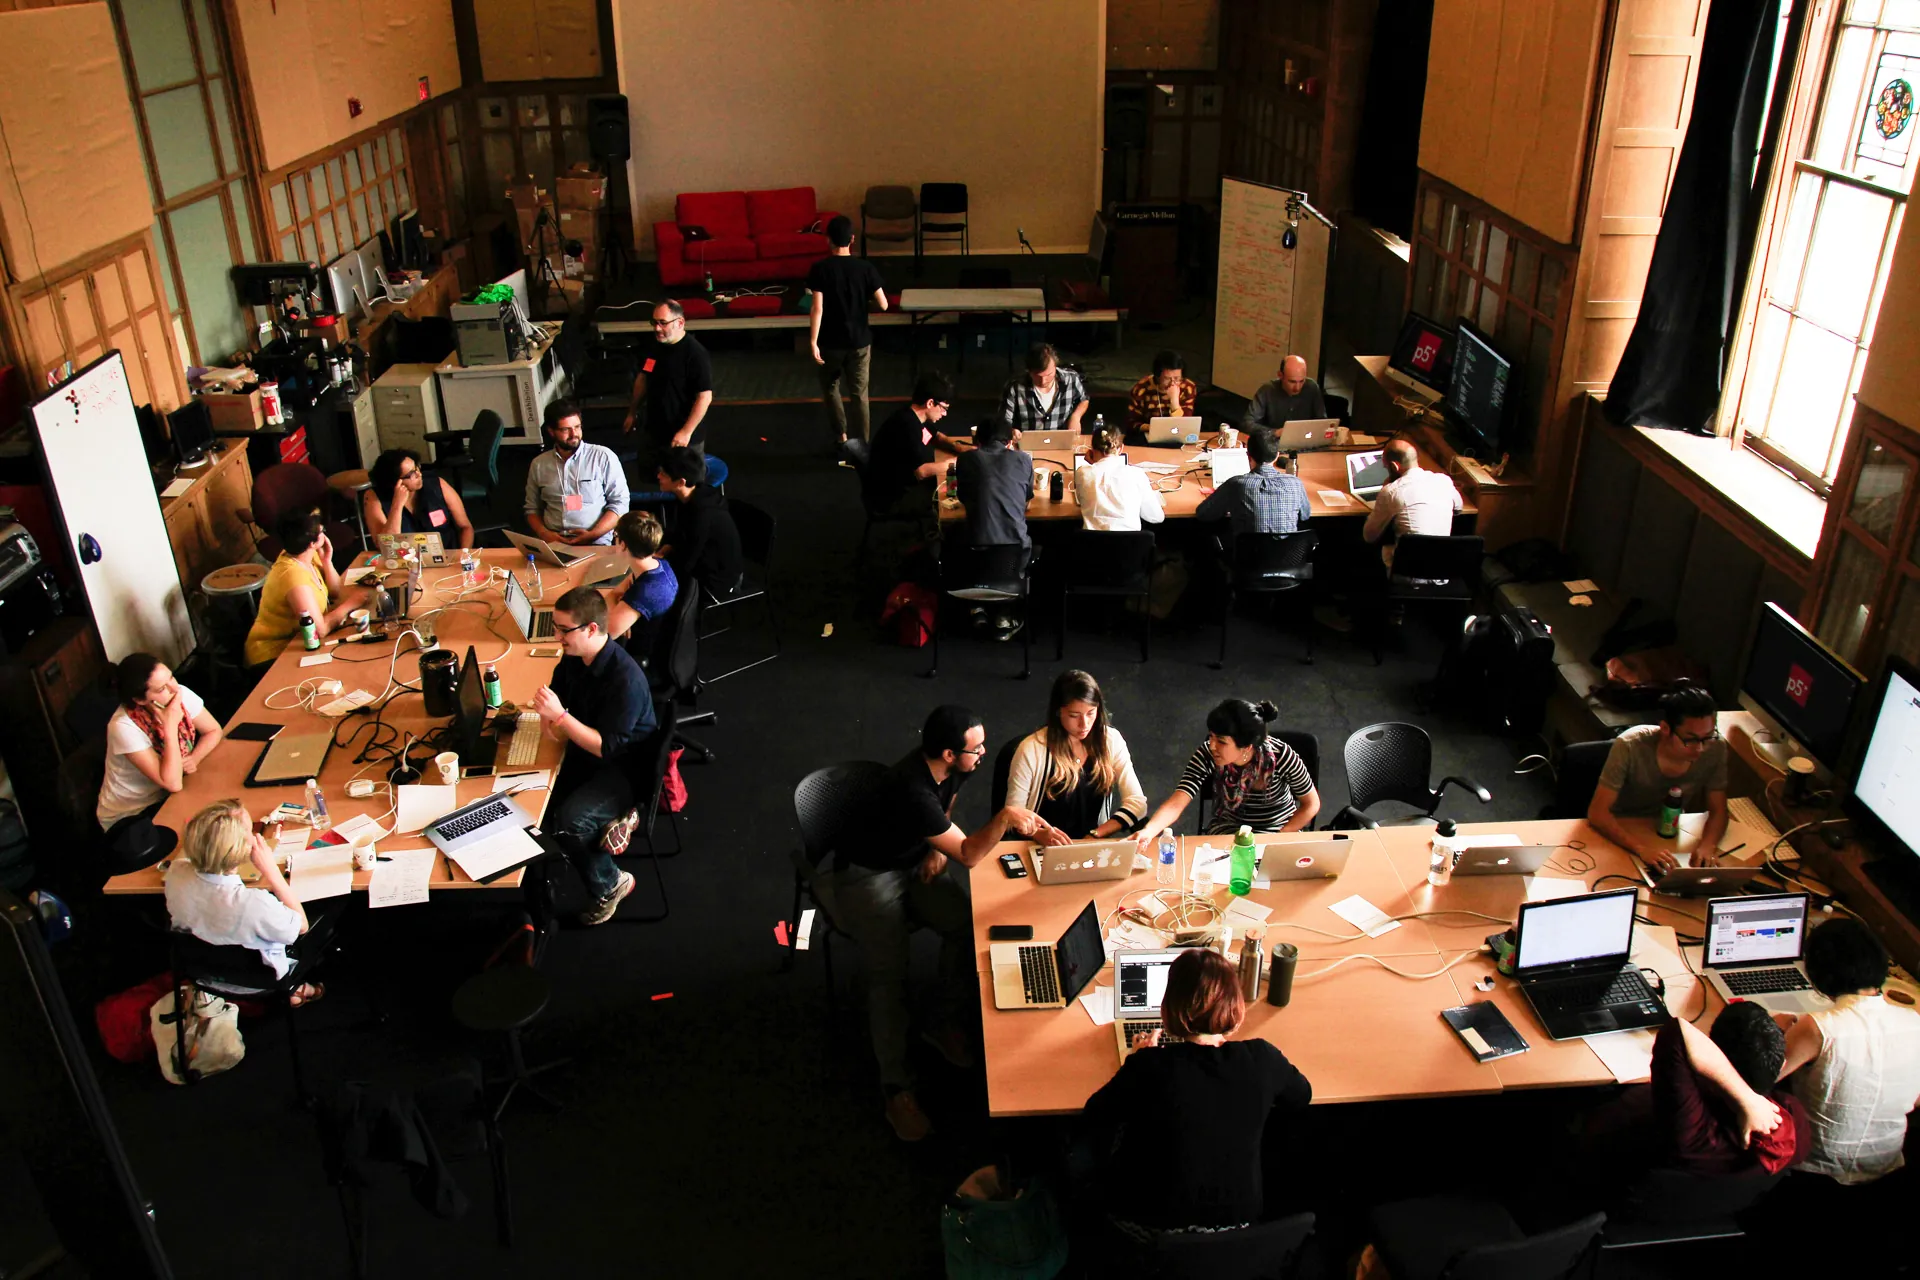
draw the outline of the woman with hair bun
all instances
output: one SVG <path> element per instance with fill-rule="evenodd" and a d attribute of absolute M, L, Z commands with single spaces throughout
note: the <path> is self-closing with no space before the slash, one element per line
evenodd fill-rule
<path fill-rule="evenodd" d="M 1205 834 L 1231 834 L 1244 824 L 1259 833 L 1303 830 L 1320 810 L 1320 798 L 1304 762 L 1288 745 L 1269 735 L 1267 725 L 1278 717 L 1278 708 L 1270 701 L 1253 702 L 1228 698 L 1210 711 L 1206 719 L 1208 738 L 1188 760 L 1175 792 L 1156 809 L 1136 836 L 1141 850 L 1149 850 L 1161 832 L 1171 830 L 1192 800 L 1207 788 L 1214 804 Z"/>

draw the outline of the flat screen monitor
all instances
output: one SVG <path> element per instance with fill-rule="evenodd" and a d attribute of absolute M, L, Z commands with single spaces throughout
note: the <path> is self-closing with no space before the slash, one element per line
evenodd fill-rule
<path fill-rule="evenodd" d="M 360 314 L 363 300 L 370 294 L 364 260 L 359 250 L 355 249 L 342 255 L 327 265 L 326 271 L 332 311 L 344 320 Z"/>
<path fill-rule="evenodd" d="M 1838 768 L 1855 706 L 1866 680 L 1810 634 L 1779 605 L 1769 602 L 1761 610 L 1741 687 L 1742 697 L 1777 725 L 1789 742 L 1758 744 L 1757 749 L 1784 772 L 1787 759 L 1801 751 L 1829 769 Z"/>
<path fill-rule="evenodd" d="M 1451 422 L 1489 452 L 1500 451 L 1514 376 L 1512 362 L 1503 357 L 1485 336 L 1464 320 L 1457 325 L 1452 365 L 1445 401 L 1445 413 Z"/>
<path fill-rule="evenodd" d="M 1911 883 L 1916 851 L 1920 851 L 1920 671 L 1899 658 L 1889 658 L 1886 674 L 1873 704 L 1871 726 L 1848 804 L 1855 817 L 1868 819 L 1865 825 L 1871 834 L 1882 834 L 1901 846 L 1896 852 Z"/>
<path fill-rule="evenodd" d="M 1455 345 L 1455 327 L 1437 323 L 1418 313 L 1409 312 L 1389 360 L 1389 368 L 1441 394 L 1448 392 Z"/>
<path fill-rule="evenodd" d="M 452 748 L 459 754 L 463 765 L 484 765 L 493 763 L 492 746 L 485 737 L 486 717 L 486 704 L 481 672 L 474 647 L 470 645 L 461 668 L 457 686 Z"/>
<path fill-rule="evenodd" d="M 204 404 L 197 400 L 193 400 L 168 415 L 168 427 L 180 465 L 190 467 L 203 463 L 216 443 L 210 412 Z"/>

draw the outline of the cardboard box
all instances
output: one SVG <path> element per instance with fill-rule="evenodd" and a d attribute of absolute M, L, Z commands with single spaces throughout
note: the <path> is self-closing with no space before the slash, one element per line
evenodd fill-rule
<path fill-rule="evenodd" d="M 607 192 L 607 177 L 596 173 L 590 165 L 583 162 L 575 165 L 567 173 L 556 180 L 556 196 L 558 205 L 563 209 L 597 209 L 605 203 Z"/>
<path fill-rule="evenodd" d="M 511 204 L 517 210 L 535 210 L 546 201 L 547 193 L 529 178 L 511 183 L 506 191 Z"/>
<path fill-rule="evenodd" d="M 260 393 L 257 389 L 245 394 L 213 392 L 202 392 L 198 398 L 207 408 L 213 429 L 216 433 L 226 431 L 250 431 L 259 429 L 265 425 Z"/>
<path fill-rule="evenodd" d="M 515 213 L 518 226 L 518 243 L 524 248 L 531 244 L 535 225 L 539 212 L 537 208 L 516 208 Z"/>

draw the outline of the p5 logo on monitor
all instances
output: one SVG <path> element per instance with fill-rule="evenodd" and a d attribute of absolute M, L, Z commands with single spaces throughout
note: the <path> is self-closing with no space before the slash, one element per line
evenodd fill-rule
<path fill-rule="evenodd" d="M 1442 347 L 1442 338 L 1437 334 L 1422 332 L 1412 354 L 1411 361 L 1414 367 L 1423 371 L 1431 371 Z"/>
<path fill-rule="evenodd" d="M 1804 708 L 1807 704 L 1812 692 L 1813 676 L 1797 663 L 1790 666 L 1785 682 L 1784 692 L 1795 704 Z"/>

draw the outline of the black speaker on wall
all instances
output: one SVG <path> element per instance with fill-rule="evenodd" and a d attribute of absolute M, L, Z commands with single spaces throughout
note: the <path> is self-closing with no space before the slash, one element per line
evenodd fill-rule
<path fill-rule="evenodd" d="M 628 114 L 628 100 L 624 94 L 590 96 L 587 100 L 587 126 L 589 150 L 594 159 L 608 161 L 627 161 L 631 154 L 631 139 Z"/>

